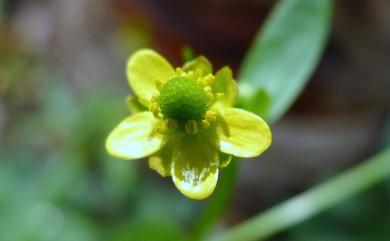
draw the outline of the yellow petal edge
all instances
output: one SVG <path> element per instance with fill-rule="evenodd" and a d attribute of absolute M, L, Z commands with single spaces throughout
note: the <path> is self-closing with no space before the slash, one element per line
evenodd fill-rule
<path fill-rule="evenodd" d="M 272 139 L 272 135 L 269 127 L 263 119 L 253 113 L 237 108 L 225 108 L 220 111 L 220 127 L 218 134 L 219 138 L 220 150 L 225 153 L 231 154 L 235 156 L 247 158 L 256 157 L 265 151 L 271 145 Z"/>
<path fill-rule="evenodd" d="M 175 175 L 174 174 L 174 163 L 172 163 L 172 179 L 175 185 L 180 192 L 186 196 L 192 199 L 200 200 L 204 199 L 208 197 L 214 192 L 218 179 L 218 175 L 219 171 L 217 167 L 214 171 L 215 172 L 210 172 L 208 176 L 202 181 L 198 183 L 191 182 L 191 175 L 194 175 L 189 172 L 187 172 L 187 173 L 189 177 L 185 180 L 179 178 Z"/>
<path fill-rule="evenodd" d="M 154 129 L 157 123 L 152 113 L 148 112 L 140 112 L 129 117 L 119 123 L 109 135 L 106 141 L 106 148 L 109 154 L 120 159 L 137 159 L 145 157 L 159 150 L 162 143 L 162 136 L 154 131 Z"/>
<path fill-rule="evenodd" d="M 171 173 L 174 184 L 183 194 L 190 198 L 200 200 L 209 197 L 213 192 L 216 186 L 218 179 L 218 167 L 219 163 L 217 146 L 216 138 L 212 132 L 209 133 L 205 132 L 203 134 L 199 134 L 195 136 L 184 136 L 176 142 L 172 156 Z"/>
<path fill-rule="evenodd" d="M 127 64 L 127 75 L 129 83 L 131 87 L 135 93 L 140 99 L 145 100 L 142 102 L 150 101 L 153 95 L 157 94 L 158 90 L 156 84 L 157 80 L 164 82 L 168 80 L 171 77 L 175 75 L 175 71 L 169 62 L 163 57 L 159 54 L 153 50 L 149 49 L 142 49 L 137 51 L 132 55 L 130 57 Z"/>

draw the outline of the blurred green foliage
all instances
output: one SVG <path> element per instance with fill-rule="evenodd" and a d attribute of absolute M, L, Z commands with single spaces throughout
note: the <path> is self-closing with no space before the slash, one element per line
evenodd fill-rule
<path fill-rule="evenodd" d="M 173 188 L 168 179 L 161 183 L 161 179 L 153 172 L 146 170 L 146 164 L 141 161 L 122 161 L 109 157 L 104 151 L 104 141 L 107 134 L 116 123 L 129 113 L 119 87 L 96 86 L 89 92 L 75 92 L 69 83 L 43 59 L 23 53 L 12 40 L 6 37 L 7 33 L 0 34 L 0 228 L 0 241 L 67 241 L 72 240 L 94 241 L 98 240 L 119 241 L 176 241 L 184 240 L 195 222 L 195 238 L 201 237 L 210 230 L 221 215 L 228 202 L 235 177 L 236 163 L 232 163 L 223 176 L 209 207 L 197 222 L 202 204 L 186 199 Z M 265 26 L 265 30 L 256 38 L 252 49 L 245 60 L 240 77 L 243 96 L 240 104 L 274 122 L 284 114 L 300 92 L 317 62 L 323 47 L 329 25 L 330 5 L 327 0 L 284 0 L 278 6 Z M 331 211 L 278 236 L 274 240 L 341 240 L 386 240 L 390 235 L 388 225 L 390 221 L 390 185 L 387 183 L 373 189 L 368 193 L 342 204 Z M 194 57 L 191 49 L 187 48 L 183 54 L 187 60 Z M 127 88 L 124 80 L 122 88 Z M 3 16 L 0 10 L 0 23 Z"/>
<path fill-rule="evenodd" d="M 182 240 L 183 223 L 189 225 L 193 222 L 190 218 L 196 210 L 195 203 L 184 198 L 174 190 L 153 180 L 154 174 L 144 171 L 145 166 L 140 162 L 120 161 L 108 156 L 104 148 L 104 140 L 111 127 L 119 120 L 128 114 L 123 96 L 115 95 L 115 89 L 103 88 L 101 92 L 77 93 L 71 91 L 69 86 L 60 75 L 52 71 L 46 63 L 40 59 L 29 60 L 23 55 L 14 55 L 15 62 L 2 63 L 2 66 L 18 64 L 18 68 L 9 67 L 3 69 L 8 84 L 3 84 L 0 106 L 3 122 L 0 157 L 0 240 L 14 241 L 27 240 L 35 241 L 52 240 L 81 240 L 85 241 L 104 240 Z"/>

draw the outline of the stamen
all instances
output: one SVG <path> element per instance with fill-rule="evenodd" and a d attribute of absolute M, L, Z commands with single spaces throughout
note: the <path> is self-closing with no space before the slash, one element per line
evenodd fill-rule
<path fill-rule="evenodd" d="M 192 78 L 193 78 L 194 75 L 194 71 L 190 70 L 192 71 L 187 72 L 187 77 Z"/>
<path fill-rule="evenodd" d="M 202 120 L 201 122 L 202 128 L 207 129 L 209 126 L 210 128 L 210 124 L 211 125 L 209 121 L 205 120 Z"/>
<path fill-rule="evenodd" d="M 177 75 L 181 75 L 183 73 L 183 69 L 179 67 L 177 67 L 176 70 Z"/>
<path fill-rule="evenodd" d="M 199 80 L 198 78 L 198 82 L 197 80 L 198 84 L 199 84 L 203 86 L 204 87 L 205 87 L 209 84 L 203 79 L 205 78 L 200 78 Z"/>
<path fill-rule="evenodd" d="M 185 127 L 185 131 L 189 134 L 196 134 L 198 131 L 198 123 L 194 120 L 190 120 L 186 122 Z"/>
<path fill-rule="evenodd" d="M 215 79 L 214 75 L 213 75 L 209 73 L 209 74 L 204 77 L 204 80 L 210 85 L 212 85 L 213 84 Z"/>
<path fill-rule="evenodd" d="M 176 130 L 178 128 L 178 124 L 175 120 L 171 119 L 168 119 L 166 123 L 167 128 L 171 130 Z"/>
<path fill-rule="evenodd" d="M 152 130 L 151 134 L 153 135 L 157 133 L 161 134 L 165 134 L 167 129 L 164 125 L 159 124 L 155 126 Z"/>
<path fill-rule="evenodd" d="M 209 92 L 213 91 L 211 90 L 213 89 L 209 86 L 205 86 L 204 89 L 204 91 Z"/>
<path fill-rule="evenodd" d="M 208 110 L 206 113 L 206 117 L 205 119 L 210 122 L 212 122 L 216 121 L 216 112 L 214 111 Z"/>
<path fill-rule="evenodd" d="M 206 92 L 206 97 L 209 105 L 213 103 L 214 99 L 214 94 L 213 96 L 212 92 Z"/>
<path fill-rule="evenodd" d="M 159 107 L 157 102 L 152 102 L 149 109 L 157 119 L 158 116 L 159 114 Z"/>

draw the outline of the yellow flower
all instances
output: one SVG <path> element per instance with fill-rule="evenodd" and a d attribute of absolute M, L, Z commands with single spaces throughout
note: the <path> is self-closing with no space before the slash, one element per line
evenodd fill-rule
<path fill-rule="evenodd" d="M 190 62 L 185 63 L 183 67 L 174 69 L 167 60 L 151 49 L 142 49 L 133 54 L 129 59 L 127 67 L 127 72 L 129 83 L 137 97 L 129 97 L 128 104 L 133 114 L 124 120 L 111 132 L 106 141 L 106 149 L 110 155 L 123 159 L 137 159 L 149 156 L 148 166 L 164 177 L 171 176 L 176 187 L 187 197 L 195 199 L 203 199 L 211 195 L 215 188 L 218 178 L 219 168 L 228 165 L 231 159 L 231 155 L 248 158 L 258 156 L 271 145 L 271 132 L 265 121 L 258 116 L 242 109 L 233 108 L 237 94 L 237 87 L 232 77 L 232 72 L 229 67 L 225 67 L 213 74 L 212 66 L 206 58 L 201 56 Z"/>

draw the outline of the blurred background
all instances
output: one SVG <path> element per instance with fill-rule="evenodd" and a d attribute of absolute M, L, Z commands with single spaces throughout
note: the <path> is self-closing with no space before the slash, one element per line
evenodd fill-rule
<path fill-rule="evenodd" d="M 103 144 L 110 129 L 128 114 L 124 99 L 131 93 L 125 75 L 125 61 L 133 51 L 142 47 L 151 47 L 160 52 L 176 65 L 182 65 L 182 48 L 190 46 L 196 54 L 205 54 L 217 68 L 227 64 L 237 71 L 252 40 L 275 3 L 271 0 L 200 0 L 196 1 L 156 0 L 0 0 L 0 241 L 89 241 L 104 240 L 121 241 L 146 240 L 150 241 L 183 240 L 186 233 L 190 232 L 200 212 L 207 203 L 188 200 L 175 189 L 169 178 L 164 179 L 148 169 L 145 161 L 123 161 L 107 156 Z M 389 110 L 390 100 L 390 2 L 381 0 L 336 0 L 330 38 L 320 64 L 303 93 L 286 116 L 273 127 L 274 141 L 270 150 L 258 159 L 241 161 L 239 177 L 229 207 L 217 230 L 240 222 L 253 215 L 303 191 L 368 157 L 390 140 Z M 269 240 L 337 240 L 390 240 L 390 182 L 379 185 L 354 199 Z"/>

